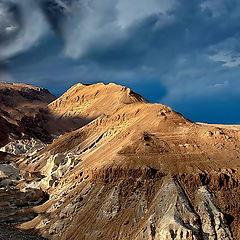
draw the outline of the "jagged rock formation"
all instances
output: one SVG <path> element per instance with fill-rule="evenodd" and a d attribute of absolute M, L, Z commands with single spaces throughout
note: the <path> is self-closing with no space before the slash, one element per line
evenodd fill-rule
<path fill-rule="evenodd" d="M 152 239 L 195 239 L 199 240 L 224 239 L 240 239 L 240 232 L 238 228 L 240 221 L 238 213 L 240 209 L 239 185 L 240 177 L 239 165 L 240 151 L 240 131 L 236 128 L 229 128 L 193 123 L 167 106 L 159 104 L 151 104 L 128 88 L 113 84 L 79 85 L 74 86 L 60 98 L 49 104 L 47 110 L 56 119 L 76 121 L 81 127 L 60 136 L 50 144 L 31 149 L 38 140 L 28 140 L 25 147 L 21 147 L 26 140 L 11 142 L 0 150 L 5 152 L 3 163 L 9 165 L 2 167 L 3 181 L 8 180 L 8 184 L 2 184 L 2 191 L 8 191 L 0 204 L 5 205 L 7 200 L 13 217 L 9 220 L 3 207 L 1 219 L 16 224 L 19 228 L 32 231 L 50 239 L 65 239 L 69 240 L 84 239 L 129 239 L 133 240 Z M 23 206 L 10 197 L 14 194 L 18 194 L 19 198 L 28 205 Z M 48 118 L 48 128 L 55 122 Z M 20 211 L 24 211 L 25 218 L 21 217 Z M 55 130 L 63 131 L 60 125 Z"/>
<path fill-rule="evenodd" d="M 29 138 L 24 139 L 23 137 L 23 139 L 15 140 L 12 141 L 7 144 L 1 148 L 0 149 L 1 152 L 5 152 L 9 154 L 16 155 L 26 154 L 27 155 L 33 155 L 38 151 L 42 149 L 47 145 L 37 139 Z"/>

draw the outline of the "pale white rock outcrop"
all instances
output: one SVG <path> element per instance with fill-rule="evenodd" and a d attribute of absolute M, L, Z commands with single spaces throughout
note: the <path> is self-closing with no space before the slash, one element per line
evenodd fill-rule
<path fill-rule="evenodd" d="M 105 217 L 112 218 L 119 212 L 121 205 L 120 207 L 119 194 L 119 187 L 117 186 L 111 190 L 111 192 L 107 198 L 104 202 L 99 212 L 99 215 L 103 218 Z"/>
<path fill-rule="evenodd" d="M 173 180 L 166 179 L 161 188 L 156 195 L 153 202 L 148 210 L 149 217 L 141 231 L 137 234 L 135 239 L 143 239 L 180 240 L 234 240 L 230 229 L 224 219 L 224 215 L 216 205 L 211 195 L 205 187 L 201 187 L 197 192 L 195 196 L 196 201 L 195 205 L 196 209 L 193 209 L 192 205 L 177 180 L 171 179 Z"/>
<path fill-rule="evenodd" d="M 38 151 L 42 149 L 47 145 L 37 139 L 29 138 L 31 139 L 26 139 L 14 140 L 10 142 L 1 148 L 0 147 L 0 151 L 15 155 L 25 154 L 30 156 L 35 154 Z"/>
<path fill-rule="evenodd" d="M 198 200 L 197 205 L 197 211 L 199 215 L 201 218 L 203 235 L 203 239 L 206 240 L 233 240 L 232 234 L 229 228 L 224 219 L 224 215 L 216 205 L 214 202 L 213 198 L 211 195 L 205 187 L 201 187 L 198 192 L 197 195 L 196 199 Z"/>
<path fill-rule="evenodd" d="M 151 207 L 150 207 L 148 211 L 149 217 L 141 231 L 137 234 L 135 239 L 152 239 L 171 240 L 169 239 L 189 240 L 200 239 L 200 225 L 199 216 L 194 212 L 188 199 L 184 192 L 176 180 L 172 179 L 167 179 L 160 189 L 156 195 Z"/>
<path fill-rule="evenodd" d="M 80 162 L 79 160 L 75 161 L 77 157 L 78 156 L 71 153 L 64 154 L 58 153 L 54 155 L 50 155 L 45 166 L 42 168 L 41 173 L 46 176 L 45 177 L 41 182 L 41 186 L 42 185 L 46 188 L 52 187 L 53 186 L 57 184 L 59 179 L 60 179 L 71 170 L 75 167 L 76 164 Z"/>

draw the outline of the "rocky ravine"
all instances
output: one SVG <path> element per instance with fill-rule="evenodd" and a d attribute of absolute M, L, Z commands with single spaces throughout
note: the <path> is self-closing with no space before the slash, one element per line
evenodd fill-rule
<path fill-rule="evenodd" d="M 237 128 L 231 129 L 215 126 L 193 123 L 167 106 L 159 104 L 151 104 L 128 88 L 113 84 L 98 84 L 86 86 L 79 84 L 73 87 L 60 98 L 48 105 L 47 109 L 58 119 L 78 119 L 81 127 L 57 137 L 51 144 L 44 143 L 37 139 L 30 138 L 12 141 L 2 148 L 0 169 L 1 221 L 50 239 L 139 239 L 196 239 L 201 240 L 240 239 L 239 222 L 240 198 L 239 190 L 240 172 L 239 168 L 240 146 L 240 132 Z"/>

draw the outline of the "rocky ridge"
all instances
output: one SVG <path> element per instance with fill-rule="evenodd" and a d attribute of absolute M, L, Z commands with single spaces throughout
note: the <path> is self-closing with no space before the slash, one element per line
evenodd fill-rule
<path fill-rule="evenodd" d="M 238 239 L 240 235 L 238 228 L 240 219 L 238 213 L 240 209 L 239 198 L 239 180 L 240 134 L 239 130 L 196 123 L 190 121 L 170 108 L 160 104 L 151 104 L 128 88 L 114 84 L 97 84 L 88 86 L 79 84 L 74 86 L 61 97 L 48 105 L 47 110 L 55 118 L 78 121 L 81 127 L 60 136 L 49 145 L 34 139 L 13 141 L 1 149 L 6 154 L 2 157 L 9 167 L 0 164 L 3 197 L 0 204 L 13 212 L 11 219 L 4 209 L 1 218 L 5 222 L 9 222 L 24 230 L 30 230 L 34 233 L 52 239 L 192 239 L 205 240 L 218 239 Z M 21 204 L 10 196 L 18 194 Z M 6 202 L 10 203 L 7 208 Z"/>
<path fill-rule="evenodd" d="M 19 139 L 25 135 L 32 137 L 39 138 L 48 138 L 46 131 L 42 127 L 41 129 L 41 124 L 36 122 L 34 123 L 32 119 L 36 118 L 36 117 L 41 109 L 46 108 L 48 104 L 56 98 L 48 90 L 41 88 L 31 86 L 26 84 L 14 83 L 0 83 L 0 126 L 2 130 L 0 133 L 0 147 L 13 140 Z M 35 131 L 34 128 L 38 128 Z"/>

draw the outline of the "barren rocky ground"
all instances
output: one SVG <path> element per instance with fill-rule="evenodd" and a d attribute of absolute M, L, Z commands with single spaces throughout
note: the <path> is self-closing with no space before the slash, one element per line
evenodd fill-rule
<path fill-rule="evenodd" d="M 46 238 L 38 237 L 31 235 L 21 231 L 17 230 L 13 228 L 11 228 L 5 225 L 0 225 L 0 239 L 3 240 L 46 240 Z"/>
<path fill-rule="evenodd" d="M 128 88 L 114 84 L 106 85 L 102 84 L 88 85 L 76 84 L 61 97 L 37 109 L 35 114 L 29 114 L 28 130 L 32 123 L 33 130 L 29 131 L 21 130 L 18 137 L 12 137 L 11 133 L 18 130 L 13 114 L 11 122 L 6 115 L 1 115 L 5 136 L 2 143 L 0 165 L 0 221 L 11 225 L 24 231 L 51 239 L 75 240 L 80 239 L 178 239 L 216 240 L 231 239 L 240 239 L 239 223 L 240 197 L 240 130 L 239 126 L 210 125 L 192 122 L 169 107 L 159 104 L 152 104 Z M 38 137 L 36 130 L 42 132 Z M 25 117 L 25 112 L 18 121 Z M 38 128 L 33 124 L 38 122 Z M 14 112 L 16 107 L 12 107 Z"/>

